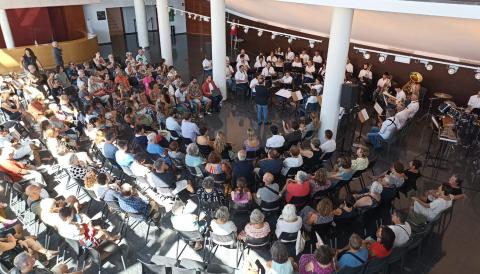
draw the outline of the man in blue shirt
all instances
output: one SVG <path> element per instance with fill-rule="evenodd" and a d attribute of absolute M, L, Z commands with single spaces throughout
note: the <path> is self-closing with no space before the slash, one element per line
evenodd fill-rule
<path fill-rule="evenodd" d="M 107 159 L 111 159 L 115 160 L 115 155 L 118 150 L 118 148 L 114 145 L 113 144 L 115 137 L 114 133 L 110 131 L 107 131 L 106 134 L 105 138 L 105 142 L 103 146 L 102 153 Z"/>
<path fill-rule="evenodd" d="M 364 264 L 368 259 L 368 252 L 367 248 L 363 247 L 362 244 L 363 240 L 360 236 L 356 234 L 351 234 L 349 241 L 349 245 L 344 249 L 349 249 L 340 257 L 339 264 L 339 268 L 348 267 L 353 268 L 358 267 Z"/>
<path fill-rule="evenodd" d="M 125 167 L 129 168 L 133 162 L 134 158 L 132 154 L 127 152 L 128 148 L 128 142 L 124 140 L 120 140 L 117 142 L 119 150 L 115 153 L 115 160 L 120 167 Z"/>
<path fill-rule="evenodd" d="M 199 129 L 197 125 L 195 123 L 191 122 L 191 113 L 187 112 L 185 115 L 181 125 L 181 130 L 183 138 L 187 138 L 191 140 L 193 142 L 195 142 L 196 138 L 200 133 L 199 134 Z"/>
<path fill-rule="evenodd" d="M 130 213 L 141 214 L 147 216 L 149 212 L 150 208 L 147 199 L 143 199 L 133 193 L 133 188 L 129 183 L 124 183 L 121 187 L 121 192 L 114 191 L 110 193 L 112 197 L 116 198 L 120 208 L 125 212 Z"/>

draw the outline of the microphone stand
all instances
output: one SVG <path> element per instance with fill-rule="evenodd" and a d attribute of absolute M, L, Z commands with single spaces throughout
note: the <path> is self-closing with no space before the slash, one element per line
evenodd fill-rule
<path fill-rule="evenodd" d="M 433 105 L 433 101 L 436 100 L 440 99 L 436 97 L 435 97 L 428 98 L 429 102 L 430 100 L 427 112 L 417 121 L 420 122 L 427 118 L 428 120 L 428 118 L 431 114 L 431 110 Z"/>

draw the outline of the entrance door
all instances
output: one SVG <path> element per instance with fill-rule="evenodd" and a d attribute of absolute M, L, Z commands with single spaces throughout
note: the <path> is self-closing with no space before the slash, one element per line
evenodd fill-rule
<path fill-rule="evenodd" d="M 106 8 L 109 30 L 111 38 L 114 36 L 123 36 L 124 32 L 123 17 L 121 8 Z"/>

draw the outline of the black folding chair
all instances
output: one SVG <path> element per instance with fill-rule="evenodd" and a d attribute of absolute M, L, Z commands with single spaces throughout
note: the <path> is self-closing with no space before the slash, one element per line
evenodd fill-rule
<path fill-rule="evenodd" d="M 180 257 L 188 245 L 189 242 L 192 242 L 203 241 L 203 245 L 205 242 L 205 240 L 202 234 L 198 231 L 182 231 L 176 230 L 177 234 L 177 238 L 176 245 L 177 243 L 176 254 L 176 260 L 179 260 Z M 179 254 L 180 240 L 183 240 L 185 243 L 182 249 Z M 203 248 L 203 254 L 202 258 L 206 257 L 205 256 L 205 248 Z"/>

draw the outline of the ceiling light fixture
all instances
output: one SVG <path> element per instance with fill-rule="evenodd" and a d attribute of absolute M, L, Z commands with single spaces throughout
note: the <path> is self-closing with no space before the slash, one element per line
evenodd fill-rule
<path fill-rule="evenodd" d="M 244 33 L 248 33 L 249 29 L 249 27 L 245 27 L 244 29 Z"/>
<path fill-rule="evenodd" d="M 384 63 L 386 61 L 387 57 L 387 55 L 385 54 L 380 54 L 379 57 L 379 62 Z"/>
<path fill-rule="evenodd" d="M 276 37 L 276 34 L 274 33 L 272 33 L 271 38 L 273 41 Z"/>
<path fill-rule="evenodd" d="M 458 67 L 457 66 L 453 66 L 451 64 L 448 68 L 448 74 L 452 75 L 456 73 L 458 71 Z"/>
<path fill-rule="evenodd" d="M 289 37 L 288 39 L 288 43 L 290 43 L 290 45 L 293 41 L 293 37 Z"/>
<path fill-rule="evenodd" d="M 263 30 L 258 30 L 257 36 L 258 35 L 260 38 L 263 34 Z"/>
<path fill-rule="evenodd" d="M 476 80 L 480 80 L 480 69 L 475 71 L 476 72 L 474 77 L 475 77 Z"/>

